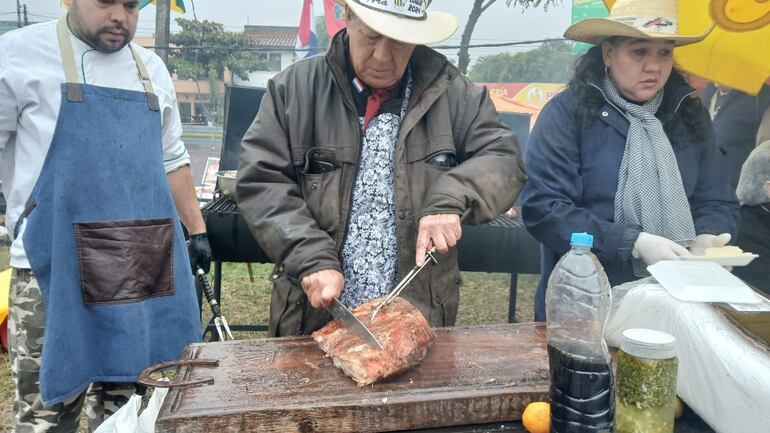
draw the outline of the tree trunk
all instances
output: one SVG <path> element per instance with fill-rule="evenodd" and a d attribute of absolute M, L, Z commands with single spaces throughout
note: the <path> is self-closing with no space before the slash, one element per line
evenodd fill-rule
<path fill-rule="evenodd" d="M 168 64 L 168 50 L 170 35 L 170 0 L 157 0 L 156 5 L 156 15 L 155 38 L 156 52 L 165 64 Z"/>
<path fill-rule="evenodd" d="M 474 0 L 473 6 L 461 38 L 461 47 L 458 53 L 458 67 L 463 74 L 466 74 L 470 62 L 470 58 L 468 46 L 470 42 L 475 27 L 482 13 L 492 4 L 497 0 Z"/>
<path fill-rule="evenodd" d="M 207 103 L 204 103 L 201 90 L 199 81 L 199 77 L 196 76 L 194 79 L 196 86 L 196 97 L 198 104 L 203 110 L 203 114 L 206 125 L 211 118 L 210 112 L 208 108 Z M 211 88 L 209 94 L 209 103 L 211 99 Z M 196 115 L 200 114 L 196 110 Z"/>

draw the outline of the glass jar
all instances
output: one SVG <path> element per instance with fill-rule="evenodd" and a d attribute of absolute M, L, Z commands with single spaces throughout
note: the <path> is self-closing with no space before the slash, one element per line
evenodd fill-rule
<path fill-rule="evenodd" d="M 617 359 L 615 421 L 616 433 L 673 433 L 674 425 L 678 361 L 676 357 L 674 337 L 664 332 L 647 329 L 628 329 L 623 332 L 621 347 Z"/>

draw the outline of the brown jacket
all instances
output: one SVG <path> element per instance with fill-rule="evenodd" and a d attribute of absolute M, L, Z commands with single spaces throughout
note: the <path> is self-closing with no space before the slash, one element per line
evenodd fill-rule
<path fill-rule="evenodd" d="M 346 77 L 346 34 L 343 30 L 334 38 L 327 54 L 298 62 L 271 79 L 257 116 L 242 140 L 237 189 L 239 205 L 252 233 L 265 251 L 277 265 L 272 276 L 274 285 L 270 313 L 270 336 L 303 335 L 318 329 L 330 319 L 326 311 L 312 309 L 297 282 L 305 276 L 324 269 L 341 269 L 339 254 L 345 235 L 362 138 L 351 86 Z M 526 179 L 515 137 L 501 122 L 485 89 L 474 85 L 441 55 L 425 46 L 417 46 L 411 60 L 414 89 L 399 135 L 395 157 L 396 232 L 399 250 L 398 267 L 401 278 L 414 264 L 417 223 L 423 215 L 450 213 L 461 215 L 464 223 L 478 224 L 496 217 L 511 205 Z M 452 326 L 456 317 L 461 283 L 455 247 L 417 277 L 402 294 L 419 308 L 432 326 Z M 321 174 L 305 174 L 305 161 L 318 155 L 328 161 L 335 161 L 335 170 Z M 448 151 L 455 153 L 458 165 L 451 169 L 426 163 L 434 154 Z"/>

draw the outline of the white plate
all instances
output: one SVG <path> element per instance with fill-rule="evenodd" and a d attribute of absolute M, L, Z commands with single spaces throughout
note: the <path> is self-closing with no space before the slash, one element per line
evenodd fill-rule
<path fill-rule="evenodd" d="M 654 278 L 675 298 L 682 301 L 697 302 L 717 302 L 751 304 L 759 303 L 764 300 L 737 277 L 730 273 L 720 265 L 712 261 L 701 262 L 673 261 L 662 261 L 647 267 Z"/>
<path fill-rule="evenodd" d="M 700 262 L 713 262 L 723 266 L 730 266 L 735 267 L 746 266 L 755 259 L 759 255 L 745 252 L 741 254 L 729 256 L 705 256 L 683 257 L 682 260 Z"/>

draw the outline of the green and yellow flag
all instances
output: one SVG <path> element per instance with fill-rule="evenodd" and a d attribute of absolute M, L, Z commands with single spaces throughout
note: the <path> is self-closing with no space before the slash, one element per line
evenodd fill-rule
<path fill-rule="evenodd" d="M 186 12 L 185 6 L 183 0 L 170 0 L 171 6 L 171 10 L 178 13 L 183 14 Z M 151 3 L 155 4 L 157 0 L 141 0 L 139 5 L 140 9 Z"/>

